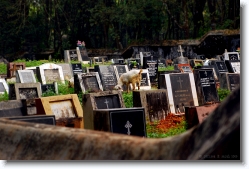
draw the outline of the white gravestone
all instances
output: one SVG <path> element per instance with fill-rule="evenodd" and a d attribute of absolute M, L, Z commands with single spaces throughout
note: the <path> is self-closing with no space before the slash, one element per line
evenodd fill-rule
<path fill-rule="evenodd" d="M 32 70 L 17 70 L 17 77 L 16 82 L 19 83 L 36 83 L 36 79 L 34 73 L 34 71 Z"/>

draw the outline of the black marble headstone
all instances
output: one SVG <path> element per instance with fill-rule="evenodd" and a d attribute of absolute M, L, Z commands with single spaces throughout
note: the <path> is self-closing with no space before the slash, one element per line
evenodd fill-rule
<path fill-rule="evenodd" d="M 207 103 L 208 102 L 219 102 L 219 99 L 216 87 L 216 83 L 214 77 L 214 75 L 212 69 L 195 69 L 194 72 L 195 81 L 197 93 L 199 105 L 203 105 Z"/>
<path fill-rule="evenodd" d="M 119 96 L 117 95 L 108 95 L 106 96 L 101 96 L 95 97 L 95 102 L 97 106 L 98 109 L 106 109 L 117 108 L 121 108 L 121 104 L 119 98 Z"/>
<path fill-rule="evenodd" d="M 43 84 L 45 85 L 41 85 L 42 94 L 43 93 L 50 91 L 54 92 L 55 94 L 55 88 L 54 84 Z"/>
<path fill-rule="evenodd" d="M 56 125 L 55 115 L 34 115 L 30 116 L 25 116 L 17 117 L 13 117 L 7 118 L 10 120 L 15 120 L 27 122 L 36 123 L 51 125 Z"/>
<path fill-rule="evenodd" d="M 120 65 L 116 66 L 116 67 L 119 77 L 124 73 L 126 73 L 126 70 L 125 65 Z"/>
<path fill-rule="evenodd" d="M 73 74 L 79 73 L 83 73 L 83 71 L 81 63 L 73 63 L 75 64 L 71 64 L 72 68 Z"/>
<path fill-rule="evenodd" d="M 122 134 L 134 136 L 147 137 L 146 130 L 146 125 L 144 108 L 122 108 L 118 109 L 94 110 L 94 129 L 96 130 L 105 131 L 109 131 L 109 132 Z"/>
<path fill-rule="evenodd" d="M 98 72 L 103 86 L 103 89 L 104 91 L 109 90 L 113 90 L 113 89 L 117 84 L 117 79 L 115 74 L 114 69 L 112 65 L 106 66 L 108 65 L 96 65 L 94 66 L 95 72 Z"/>
<path fill-rule="evenodd" d="M 90 58 L 88 56 L 87 50 L 84 48 L 80 50 L 80 54 L 81 54 L 82 61 L 90 61 Z"/>
<path fill-rule="evenodd" d="M 240 87 L 240 74 L 236 73 L 223 73 L 222 75 L 221 73 L 220 82 L 220 88 L 225 89 L 232 91 L 234 91 L 239 85 Z"/>
<path fill-rule="evenodd" d="M 211 61 L 211 65 L 215 66 L 214 67 L 214 68 L 216 75 L 218 75 L 219 78 L 221 72 L 222 73 L 228 72 L 228 70 L 224 61 Z"/>
<path fill-rule="evenodd" d="M 149 56 L 143 57 L 143 69 L 147 69 L 148 70 L 151 83 L 157 82 L 157 76 L 158 68 L 157 57 L 155 57 L 151 55 L 152 56 Z"/>
<path fill-rule="evenodd" d="M 188 106 L 194 106 L 194 102 L 191 85 L 189 75 L 188 73 L 183 73 L 179 74 L 170 74 L 170 78 L 171 84 L 172 92 L 174 103 L 175 111 L 176 113 L 185 112 L 185 107 Z"/>
<path fill-rule="evenodd" d="M 142 73 L 141 76 L 141 85 L 139 86 L 148 86 L 149 84 L 149 80 L 147 76 L 147 73 Z"/>
<path fill-rule="evenodd" d="M 101 91 L 97 80 L 96 76 L 85 76 L 82 78 L 83 84 L 84 86 L 86 91 L 93 92 L 97 92 Z"/>
<path fill-rule="evenodd" d="M 4 101 L 0 102 L 0 117 L 6 117 L 19 116 L 23 116 L 27 115 L 27 111 L 26 113 L 25 108 L 21 100 L 11 100 L 7 101 Z"/>

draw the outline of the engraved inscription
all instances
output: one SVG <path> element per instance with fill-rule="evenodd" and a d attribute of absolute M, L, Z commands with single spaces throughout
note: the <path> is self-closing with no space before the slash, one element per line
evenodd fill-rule
<path fill-rule="evenodd" d="M 57 69 L 44 69 L 44 73 L 45 79 L 47 83 L 51 83 L 56 81 L 60 81 L 60 79 L 59 70 Z"/>

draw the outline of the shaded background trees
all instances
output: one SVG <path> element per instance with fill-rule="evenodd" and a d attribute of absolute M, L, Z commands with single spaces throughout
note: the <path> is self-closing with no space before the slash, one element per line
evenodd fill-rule
<path fill-rule="evenodd" d="M 54 57 L 59 59 L 63 58 L 63 50 L 75 48 L 77 40 L 85 40 L 87 48 L 104 48 L 119 49 L 124 48 L 133 43 L 147 41 L 156 41 L 174 39 L 195 39 L 203 35 L 212 29 L 240 29 L 240 0 L 222 0 L 218 1 L 212 0 L 153 0 L 149 1 L 145 0 L 97 0 L 99 1 L 86 0 L 1 0 L 0 5 L 0 38 L 1 42 L 0 49 L 0 55 L 6 57 L 10 54 L 17 55 L 27 51 L 30 55 L 49 50 L 54 51 Z"/>

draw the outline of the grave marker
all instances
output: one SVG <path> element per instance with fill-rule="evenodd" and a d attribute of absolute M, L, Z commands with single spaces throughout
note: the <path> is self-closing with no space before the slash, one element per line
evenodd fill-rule
<path fill-rule="evenodd" d="M 47 63 L 43 64 L 38 67 L 37 68 L 37 77 L 39 81 L 43 84 L 50 84 L 54 82 L 58 82 L 58 81 L 64 84 L 65 84 L 62 68 L 61 66 L 51 63 Z"/>
<path fill-rule="evenodd" d="M 71 65 L 68 63 L 58 63 L 57 65 L 61 66 L 62 68 L 64 79 L 68 80 L 72 78 L 73 77 L 73 73 Z"/>
<path fill-rule="evenodd" d="M 227 90 L 233 91 L 238 87 L 240 86 L 240 74 L 236 73 L 223 73 L 225 74 L 221 74 L 220 81 L 220 88 L 225 89 L 229 89 Z"/>
<path fill-rule="evenodd" d="M 198 96 L 198 101 L 200 106 L 210 102 L 218 102 L 219 100 L 218 94 L 217 92 L 216 85 L 212 69 L 195 69 L 194 72 L 195 81 L 197 94 Z"/>
<path fill-rule="evenodd" d="M 100 109 L 104 109 L 121 108 L 125 108 L 124 102 L 121 91 L 113 90 L 111 91 L 106 91 L 95 93 L 93 93 L 83 94 L 82 99 L 82 105 L 84 113 L 84 128 L 87 129 L 94 129 L 94 125 L 93 110 Z"/>
<path fill-rule="evenodd" d="M 82 73 L 83 73 L 83 71 L 81 63 L 73 63 L 75 64 L 71 64 L 72 68 L 73 74 Z"/>
<path fill-rule="evenodd" d="M 91 72 L 89 73 L 79 73 L 74 75 L 74 92 L 76 93 L 83 92 L 81 93 L 90 92 L 98 92 L 103 91 L 103 89 L 100 78 L 98 72 Z"/>
<path fill-rule="evenodd" d="M 150 78 L 149 73 L 147 69 L 143 69 L 142 73 L 141 74 L 141 81 L 140 90 L 150 90 L 151 88 Z M 136 87 L 137 89 L 137 84 Z"/>
<path fill-rule="evenodd" d="M 16 75 L 16 70 L 24 70 L 26 68 L 25 63 L 17 63 L 11 62 L 7 64 L 7 78 L 15 77 Z"/>
<path fill-rule="evenodd" d="M 174 59 L 174 64 L 188 64 L 189 60 L 188 62 L 188 58 L 183 56 L 183 54 L 184 50 L 183 50 L 181 45 L 177 46 L 179 47 L 178 51 L 180 54 L 180 56 Z"/>
<path fill-rule="evenodd" d="M 166 63 L 166 59 L 164 59 L 160 58 L 159 60 L 158 58 L 158 71 L 160 71 L 160 69 L 165 69 L 167 67 Z"/>
<path fill-rule="evenodd" d="M 229 73 L 240 73 L 240 61 L 238 60 L 226 60 L 225 63 L 227 67 Z"/>
<path fill-rule="evenodd" d="M 105 131 L 109 132 L 122 134 L 134 136 L 146 137 L 147 136 L 146 132 L 146 128 L 145 117 L 144 108 L 119 108 L 117 109 L 98 109 L 93 111 L 94 125 L 94 130 Z"/>
<path fill-rule="evenodd" d="M 98 72 L 102 83 L 103 89 L 104 91 L 109 90 L 113 90 L 113 89 L 117 84 L 117 80 L 114 70 L 113 65 L 108 65 L 110 66 L 104 65 L 96 65 L 94 66 L 95 72 Z"/>
<path fill-rule="evenodd" d="M 79 53 L 77 53 L 76 49 L 72 49 L 74 50 L 64 50 L 64 59 L 65 63 L 70 63 L 72 61 L 82 61 L 81 57 Z"/>
<path fill-rule="evenodd" d="M 185 113 L 185 107 L 188 106 L 198 106 L 198 99 L 196 94 L 196 90 L 193 73 L 174 73 L 170 74 L 165 74 L 166 86 L 166 88 L 168 92 L 168 97 L 170 108 L 170 112 L 174 114 L 178 114 Z"/>
<path fill-rule="evenodd" d="M 53 82 L 53 84 L 47 84 L 41 85 L 41 88 L 42 94 L 46 92 L 51 91 L 57 94 L 58 94 L 58 86 L 57 82 Z"/>
<path fill-rule="evenodd" d="M 66 95 L 54 96 L 47 97 L 43 97 L 35 99 L 36 107 L 38 116 L 39 115 L 45 115 L 43 114 L 50 115 L 55 115 L 56 123 L 57 126 L 61 126 L 77 128 L 83 128 L 83 111 L 78 98 L 77 94 L 70 94 Z"/>
<path fill-rule="evenodd" d="M 43 124 L 52 125 L 56 125 L 55 116 L 53 115 L 34 115 L 30 116 L 26 116 L 12 117 L 7 118 L 10 120 L 15 120 L 27 122 L 36 123 Z"/>
<path fill-rule="evenodd" d="M 213 65 L 215 72 L 218 77 L 220 77 L 220 74 L 223 73 L 228 72 L 227 66 L 226 65 L 224 61 L 211 61 L 211 65 Z"/>
<path fill-rule="evenodd" d="M 10 100 L 6 101 L 1 101 L 0 104 L 0 117 L 4 117 L 19 116 L 23 116 L 27 115 L 27 113 L 24 108 L 23 104 L 21 100 Z"/>
<path fill-rule="evenodd" d="M 152 56 L 144 57 L 143 60 L 143 69 L 147 69 L 150 77 L 150 82 L 153 83 L 157 82 L 157 76 L 158 68 L 157 57 L 155 57 L 151 55 Z"/>
<path fill-rule="evenodd" d="M 88 54 L 86 48 L 81 48 L 81 49 L 78 47 L 76 47 L 76 50 L 79 56 L 80 55 L 81 56 L 81 60 L 79 60 L 85 64 L 88 64 L 90 61 L 90 57 L 89 59 Z"/>
<path fill-rule="evenodd" d="M 179 70 L 183 73 L 193 73 L 193 71 L 190 65 L 191 64 L 177 64 Z"/>
<path fill-rule="evenodd" d="M 10 84 L 9 87 L 9 100 L 27 99 L 32 99 L 36 98 L 41 97 L 41 85 L 38 81 L 38 83 L 20 83 Z"/>
<path fill-rule="evenodd" d="M 227 52 L 227 49 L 224 50 L 226 51 L 222 54 L 222 58 L 223 57 L 225 61 L 228 60 L 232 61 L 233 59 L 235 61 L 240 60 L 240 57 L 238 52 Z"/>
<path fill-rule="evenodd" d="M 133 107 L 144 107 L 145 111 L 146 121 L 148 125 L 150 122 L 159 121 L 165 119 L 169 112 L 170 114 L 169 106 L 167 90 L 163 89 L 159 89 L 157 90 L 136 91 L 133 91 Z"/>
<path fill-rule="evenodd" d="M 9 87 L 5 80 L 6 79 L 1 79 L 0 77 L 0 94 L 4 94 L 6 91 L 9 95 Z"/>
<path fill-rule="evenodd" d="M 19 83 L 36 83 L 35 74 L 34 76 L 34 71 L 32 70 L 17 70 L 16 77 L 16 82 Z"/>

